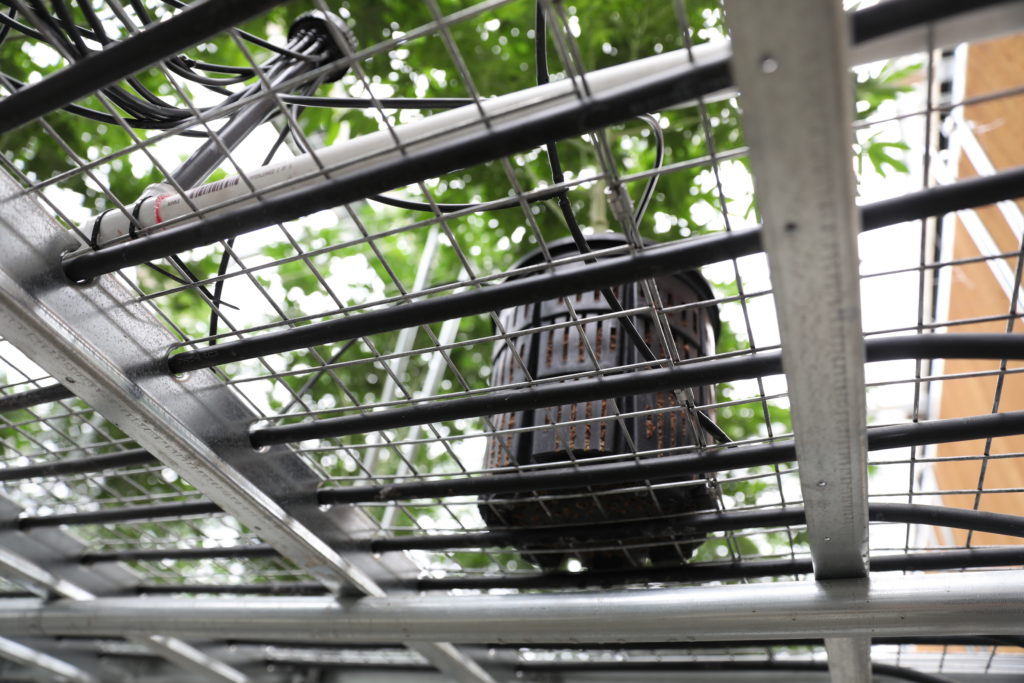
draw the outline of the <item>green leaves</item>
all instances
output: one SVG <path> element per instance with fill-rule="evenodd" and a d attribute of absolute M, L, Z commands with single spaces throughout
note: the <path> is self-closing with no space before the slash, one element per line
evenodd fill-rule
<path fill-rule="evenodd" d="M 894 170 L 899 173 L 909 173 L 909 168 L 903 160 L 901 155 L 897 156 L 893 151 L 905 152 L 909 150 L 909 146 L 903 141 L 887 141 L 879 139 L 882 133 L 876 133 L 857 145 L 858 174 L 863 174 L 863 163 L 865 158 L 870 162 L 875 171 L 884 177 L 889 169 Z"/>

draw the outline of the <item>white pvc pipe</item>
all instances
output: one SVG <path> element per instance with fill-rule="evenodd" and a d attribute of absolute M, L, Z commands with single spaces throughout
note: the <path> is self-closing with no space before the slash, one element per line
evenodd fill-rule
<path fill-rule="evenodd" d="M 195 213 L 205 216 L 216 215 L 237 206 L 237 200 L 255 201 L 285 189 L 292 190 L 321 182 L 326 177 L 339 177 L 350 171 L 402 157 L 404 150 L 428 143 L 435 144 L 485 129 L 489 121 L 506 117 L 521 117 L 581 96 L 581 83 L 570 78 L 481 101 L 480 107 L 469 105 L 437 114 L 420 120 L 339 143 L 323 149 L 245 173 L 248 183 L 240 176 L 232 176 L 189 190 L 183 197 L 164 185 L 155 186 L 153 194 L 140 200 L 131 209 L 136 215 L 137 229 L 149 229 Z M 588 73 L 585 77 L 586 86 L 592 94 L 614 89 L 653 72 L 683 68 L 692 61 L 687 50 L 677 50 Z M 131 222 L 127 214 L 119 211 L 110 211 L 87 222 L 83 231 L 90 236 L 99 222 L 96 242 L 101 245 L 128 236 Z M 719 42 L 694 47 L 693 58 L 700 63 L 729 56 L 729 43 Z"/>

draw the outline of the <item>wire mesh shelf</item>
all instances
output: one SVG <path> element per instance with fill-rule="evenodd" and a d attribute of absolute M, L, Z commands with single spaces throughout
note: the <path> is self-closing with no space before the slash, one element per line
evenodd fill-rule
<path fill-rule="evenodd" d="M 854 9 L 785 3 L 801 20 L 763 23 L 765 48 L 744 42 L 760 11 L 746 0 L 425 0 L 421 1 L 0 1 L 0 228 L 9 247 L 0 256 L 0 510 L 0 678 L 7 680 L 344 680 L 361 675 L 396 681 L 436 672 L 459 681 L 704 678 L 860 681 L 874 674 L 910 680 L 1011 681 L 1024 673 L 1020 626 L 1024 523 L 1024 347 L 1017 340 L 1022 266 L 1020 75 L 1004 63 L 1020 46 L 1021 4 L 886 1 Z M 684 615 L 700 594 L 722 599 L 723 620 L 746 601 L 770 616 L 780 595 L 806 601 L 804 631 L 745 632 L 739 621 L 636 637 L 628 628 L 659 603 Z M 806 254 L 805 215 L 837 223 L 835 249 Z M 382 632 L 394 606 L 437 611 L 422 630 Z M 847 42 L 793 68 L 789 50 L 834 31 Z M 839 623 L 884 585 L 900 603 L 860 622 Z M 337 608 L 367 630 L 344 633 L 303 623 Z M 188 608 L 224 611 L 218 629 L 179 621 Z M 831 579 L 849 587 L 847 601 L 797 592 Z M 567 611 L 540 634 L 527 633 L 534 610 Z M 941 616 L 902 629 L 884 620 L 902 610 L 917 619 L 931 608 Z M 854 405 L 832 424 L 812 417 L 839 399 Z M 947 581 L 948 601 L 914 592 L 924 580 Z M 963 597 L 976 587 L 1007 592 L 1004 603 Z M 854 94 L 817 88 L 815 79 L 844 84 L 853 68 Z M 763 134 L 790 125 L 807 132 L 796 141 Z M 605 622 L 622 618 L 622 633 L 604 639 Z M 271 635 L 253 637 L 246 609 Z M 835 361 L 818 373 L 817 348 Z"/>

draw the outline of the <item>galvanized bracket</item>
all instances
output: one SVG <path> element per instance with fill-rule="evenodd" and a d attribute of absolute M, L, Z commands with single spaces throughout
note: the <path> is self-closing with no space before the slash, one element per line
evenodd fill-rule
<path fill-rule="evenodd" d="M 849 60 L 850 29 L 841 2 L 814 0 L 727 0 L 726 10 L 733 41 L 733 75 L 741 94 L 744 128 L 748 143 L 780 329 L 812 559 L 817 580 L 866 577 L 868 540 L 864 350 L 861 326 L 857 240 L 859 230 L 852 159 L 853 102 Z M 870 679 L 870 639 L 827 639 L 830 671 L 835 683 L 867 683 Z"/>

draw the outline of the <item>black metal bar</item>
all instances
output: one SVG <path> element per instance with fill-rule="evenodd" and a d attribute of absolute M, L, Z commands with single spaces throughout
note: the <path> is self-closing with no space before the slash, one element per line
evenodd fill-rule
<path fill-rule="evenodd" d="M 175 16 L 147 27 L 135 35 L 112 44 L 0 100 L 0 133 L 6 132 L 64 106 L 163 60 L 194 44 L 245 21 L 283 2 L 283 0 L 207 0 L 193 4 Z"/>
<path fill-rule="evenodd" d="M 861 208 L 862 232 L 904 222 L 939 216 L 961 210 L 992 204 L 1024 195 L 1024 165 L 991 175 L 970 178 L 866 205 Z"/>
<path fill-rule="evenodd" d="M 780 351 L 768 351 L 746 356 L 696 361 L 668 368 L 660 368 L 518 389 L 498 391 L 464 398 L 441 400 L 360 415 L 351 415 L 302 423 L 261 428 L 251 432 L 251 442 L 256 447 L 315 439 L 331 438 L 430 423 L 569 404 L 600 399 L 608 399 L 648 392 L 709 385 L 778 374 L 782 372 Z M 912 335 L 871 339 L 865 342 L 868 362 L 909 358 L 1024 359 L 1024 341 L 1016 334 L 944 334 L 940 335 Z M 523 282 L 534 280 L 544 283 L 543 278 L 526 278 Z"/>
<path fill-rule="evenodd" d="M 646 650 L 679 650 L 734 649 L 740 647 L 823 646 L 824 639 L 804 639 L 721 641 L 660 641 L 630 642 L 627 649 Z M 901 636 L 872 636 L 872 644 L 905 645 L 951 645 L 1024 647 L 1024 638 L 1016 636 L 992 635 L 960 635 L 938 636 L 905 635 Z M 591 643 L 567 642 L 521 643 L 504 641 L 500 643 L 463 644 L 464 651 L 471 652 L 472 648 L 480 647 L 500 653 L 510 652 L 524 647 L 533 649 L 544 648 L 579 651 L 618 650 L 623 648 L 622 642 Z M 225 645 L 252 646 L 264 645 L 299 648 L 309 650 L 337 650 L 337 645 L 323 642 L 298 640 L 292 641 L 240 639 L 226 639 Z M 376 650 L 393 648 L 395 644 L 381 643 L 346 643 L 346 650 Z M 93 640 L 84 636 L 65 636 L 66 640 Z"/>
<path fill-rule="evenodd" d="M 353 486 L 320 490 L 317 500 L 324 505 L 513 493 L 626 483 L 641 480 L 659 480 L 728 469 L 779 464 L 796 460 L 792 441 L 763 445 L 739 446 L 708 451 L 617 463 L 593 464 L 583 467 L 503 473 L 499 475 L 466 477 L 389 484 L 380 486 Z M 867 432 L 869 448 L 876 450 L 1001 436 L 1024 433 L 1024 411 L 869 428 Z"/>
<path fill-rule="evenodd" d="M 78 560 L 83 564 L 92 564 L 104 562 L 142 562 L 171 560 L 234 559 L 245 559 L 269 557 L 280 557 L 279 553 L 271 546 L 263 544 L 253 545 L 207 548 L 142 549 L 89 552 L 82 555 Z"/>
<path fill-rule="evenodd" d="M 27 408 L 68 398 L 72 398 L 74 394 L 60 383 L 46 386 L 0 397 L 0 413 L 4 413 Z"/>
<path fill-rule="evenodd" d="M 976 0 L 966 3 L 961 0 L 887 0 L 886 2 L 855 12 L 851 24 L 853 43 L 860 43 L 909 28 L 924 25 L 967 11 L 976 11 L 988 6 L 1004 4 L 1010 0 Z"/>
<path fill-rule="evenodd" d="M 632 672 L 737 671 L 748 671 L 828 672 L 828 662 L 775 660 L 758 661 L 737 661 L 733 660 L 719 661 L 705 660 L 683 661 L 655 661 L 633 662 L 602 661 L 598 662 L 566 661 L 524 662 L 515 666 L 516 676 L 536 674 L 542 672 Z M 872 677 L 882 676 L 915 683 L 956 683 L 948 677 L 923 672 L 900 666 L 871 662 Z M 741 640 L 733 645 L 742 645 Z"/>
<path fill-rule="evenodd" d="M 605 260 L 570 271 L 498 284 L 485 289 L 453 294 L 398 307 L 363 313 L 357 316 L 272 333 L 170 356 L 169 365 L 172 372 L 181 373 L 250 358 L 354 338 L 447 319 L 455 315 L 465 316 L 592 289 L 594 282 L 612 285 L 697 267 L 761 252 L 760 228 L 697 238 L 648 250 L 631 257 Z M 897 223 L 987 204 L 1018 196 L 1024 183 L 1024 167 L 926 190 L 861 207 L 862 230 L 870 230 Z M 73 396 L 72 392 L 55 386 L 0 398 L 0 413 Z"/>
<path fill-rule="evenodd" d="M 147 451 L 140 449 L 134 449 L 119 453 L 100 455 L 12 468 L 0 469 L 0 482 L 22 480 L 37 477 L 50 477 L 104 471 L 122 467 L 152 464 L 158 461 Z"/>
<path fill-rule="evenodd" d="M 490 494 L 499 494 L 629 483 L 641 480 L 657 481 L 707 472 L 777 464 L 794 461 L 796 456 L 791 440 L 770 444 L 740 446 L 634 461 L 588 465 L 580 468 L 563 468 L 392 484 L 381 486 L 355 486 L 318 491 L 318 504 L 325 505 Z M 1024 411 L 867 428 L 869 449 L 875 450 L 1003 436 L 1024 433 Z M 221 512 L 217 506 L 209 502 L 173 503 L 126 507 L 92 512 L 19 518 L 18 525 L 23 529 L 48 526 L 142 521 Z"/>
<path fill-rule="evenodd" d="M 610 286 L 692 269 L 708 264 L 752 254 L 762 250 L 759 228 L 712 235 L 648 249 L 630 256 L 606 259 L 571 270 L 508 281 L 490 287 L 452 294 L 352 316 L 264 334 L 253 338 L 221 343 L 217 346 L 191 350 L 170 357 L 169 365 L 172 372 L 181 373 L 231 362 L 421 325 L 592 290 L 596 283 Z M 928 217 L 1019 196 L 1024 185 L 1023 166 L 1013 170 L 952 185 L 933 188 L 865 207 L 862 213 L 863 230 L 868 230 L 903 221 Z"/>
<path fill-rule="evenodd" d="M 296 582 L 275 582 L 256 584 L 157 584 L 141 585 L 137 587 L 137 593 L 144 595 L 181 594 L 235 594 L 258 595 L 291 596 L 315 596 L 328 594 L 328 590 L 322 583 Z"/>
<path fill-rule="evenodd" d="M 359 486 L 320 490 L 317 502 L 326 505 L 471 495 L 500 494 L 626 483 L 638 480 L 661 480 L 706 472 L 778 464 L 795 460 L 795 452 L 791 440 L 772 444 L 743 446 L 635 461 L 589 465 L 583 468 L 560 468 L 486 476 L 466 477 L 375 486 Z M 868 447 L 875 450 L 1024 433 L 1024 410 L 1015 412 L 868 428 Z M 64 525 L 140 521 L 213 513 L 220 511 L 213 503 L 175 503 L 127 507 L 93 512 L 20 518 L 20 528 Z"/>
<path fill-rule="evenodd" d="M 718 234 L 643 250 L 632 256 L 604 260 L 575 269 L 503 282 L 489 287 L 460 292 L 342 318 L 264 334 L 253 338 L 221 343 L 214 347 L 189 350 L 169 357 L 171 372 L 180 373 L 260 356 L 346 340 L 464 316 L 485 313 L 507 307 L 594 289 L 595 283 L 609 286 L 694 268 L 730 258 L 737 254 L 752 254 L 760 250 L 760 235 L 758 230 L 744 230 L 726 234 Z"/>
<path fill-rule="evenodd" d="M 800 560 L 785 559 L 781 560 L 748 560 L 732 563 L 708 563 L 671 567 L 597 572 L 559 573 L 498 576 L 463 576 L 439 578 L 419 578 L 415 584 L 416 591 L 466 589 L 482 590 L 508 588 L 524 590 L 543 589 L 581 588 L 639 583 L 691 583 L 811 574 L 813 570 L 810 559 Z M 1003 548 L 981 548 L 970 550 L 955 550 L 870 557 L 871 572 L 916 570 L 925 571 L 1000 566 L 1012 566 L 1024 562 L 1024 546 Z"/>
<path fill-rule="evenodd" d="M 724 58 L 682 72 L 678 70 L 655 73 L 622 87 L 581 100 L 576 100 L 511 121 L 493 122 L 484 130 L 466 133 L 457 139 L 445 142 L 443 152 L 432 146 L 407 151 L 400 157 L 268 198 L 254 204 L 96 251 L 70 256 L 64 263 L 65 272 L 72 281 L 79 281 L 240 235 L 270 225 L 361 199 L 419 181 L 530 149 L 551 140 L 583 134 L 719 90 L 730 83 L 728 58 Z"/>
<path fill-rule="evenodd" d="M 554 540 L 579 534 L 585 528 L 587 537 L 613 539 L 673 536 L 680 540 L 694 534 L 701 536 L 708 532 L 801 525 L 807 523 L 803 507 L 793 506 L 782 509 L 749 510 L 691 513 L 629 522 L 593 523 L 582 525 L 536 527 L 516 530 L 404 536 L 388 538 L 357 540 L 333 545 L 337 551 L 381 553 L 414 550 L 447 551 L 468 548 L 492 548 L 521 543 L 525 540 Z M 919 524 L 1024 537 L 1024 517 L 966 509 L 923 505 L 871 503 L 869 507 L 869 520 L 876 522 Z M 257 558 L 278 556 L 272 547 L 262 544 L 214 548 L 176 549 L 139 549 L 85 553 L 80 559 L 81 563 L 180 560 Z"/>
<path fill-rule="evenodd" d="M 94 511 L 42 516 L 37 517 L 29 516 L 18 518 L 17 523 L 18 529 L 25 530 L 36 528 L 69 525 L 105 524 L 121 522 L 134 522 L 214 514 L 222 512 L 218 506 L 211 502 L 198 502 L 194 503 L 171 503 L 117 508 Z"/>
<path fill-rule="evenodd" d="M 709 563 L 671 567 L 598 572 L 594 571 L 574 573 L 569 572 L 520 574 L 501 576 L 460 576 L 440 578 L 422 578 L 409 582 L 408 589 L 423 591 L 466 589 L 477 590 L 500 589 L 557 589 L 649 583 L 689 583 L 812 574 L 811 560 L 782 559 L 778 560 L 749 560 L 732 563 Z M 871 571 L 931 571 L 983 567 L 1012 566 L 1024 563 L 1024 546 L 964 550 L 940 550 L 928 552 L 875 556 L 870 558 Z M 136 589 L 141 594 L 219 594 L 286 595 L 323 595 L 328 591 L 318 583 L 271 583 L 218 585 L 212 584 L 188 584 L 142 585 Z"/>
<path fill-rule="evenodd" d="M 263 227 L 360 199 L 461 168 L 493 160 L 555 140 L 582 134 L 728 87 L 733 84 L 727 58 L 683 72 L 658 73 L 620 88 L 509 123 L 492 123 L 485 132 L 464 135 L 460 140 L 446 144 L 443 155 L 432 149 L 406 153 L 401 159 L 321 183 L 315 187 L 294 191 L 221 216 L 198 221 L 104 250 L 74 256 L 65 261 L 65 270 L 72 281 L 79 281 L 229 238 Z M 877 37 L 904 27 L 899 21 L 889 26 L 887 13 L 893 10 L 895 19 L 908 0 L 884 3 L 864 20 L 859 11 L 851 14 L 854 40 Z M 963 3 L 961 7 L 944 10 L 941 16 L 975 9 L 976 5 Z M 930 16 L 915 15 L 920 22 Z M 266 0 L 259 4 L 275 4 Z"/>

